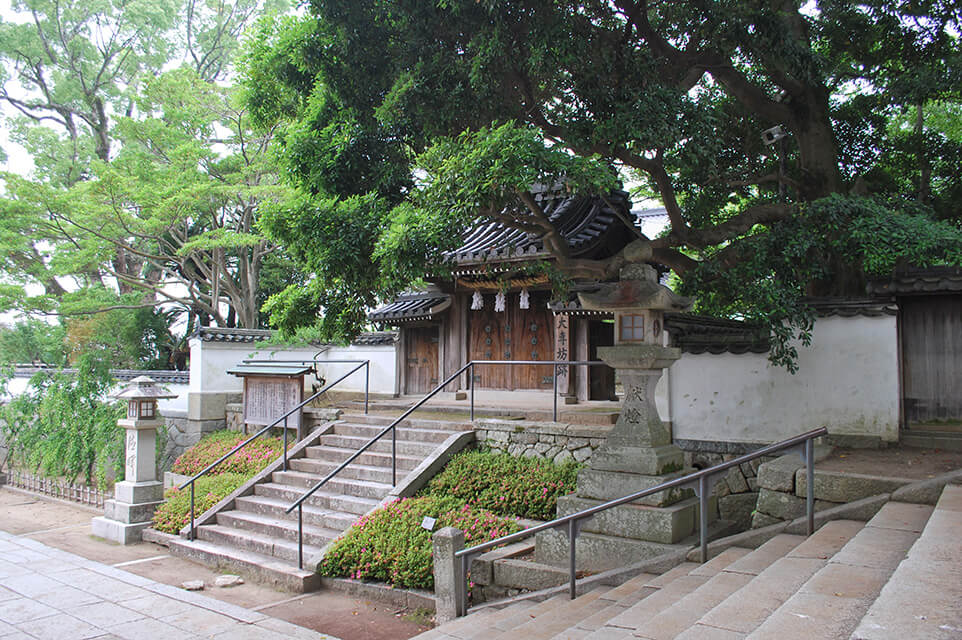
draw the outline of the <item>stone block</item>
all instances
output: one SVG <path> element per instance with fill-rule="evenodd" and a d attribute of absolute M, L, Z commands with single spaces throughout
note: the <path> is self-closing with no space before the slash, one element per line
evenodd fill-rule
<path fill-rule="evenodd" d="M 464 547 L 464 533 L 453 527 L 444 527 L 433 534 L 433 556 L 436 603 L 436 617 L 439 624 L 456 618 L 464 609 L 464 595 L 466 587 L 464 583 L 464 576 L 460 575 L 460 560 L 453 555 Z"/>
<path fill-rule="evenodd" d="M 752 517 L 752 528 L 755 529 L 763 528 L 778 524 L 787 524 L 783 520 L 768 515 L 756 510 Z"/>
<path fill-rule="evenodd" d="M 663 476 L 653 476 L 601 470 L 589 468 L 579 471 L 577 483 L 577 494 L 582 497 L 606 501 L 620 498 L 655 486 L 682 476 L 683 471 Z M 635 503 L 652 506 L 665 506 L 693 496 L 692 489 L 674 488 L 639 499 Z"/>
<path fill-rule="evenodd" d="M 736 494 L 748 492 L 748 485 L 742 472 L 739 467 L 732 467 L 729 471 L 725 478 L 726 482 L 732 493 Z"/>
<path fill-rule="evenodd" d="M 233 399 L 231 393 L 223 392 L 188 392 L 188 418 L 195 421 L 216 420 L 225 421 L 227 404 Z"/>
<path fill-rule="evenodd" d="M 106 500 L 104 506 L 104 517 L 126 524 L 133 524 L 151 521 L 155 510 L 163 503 L 159 501 L 147 503 L 131 504 L 115 501 L 117 500 Z"/>
<path fill-rule="evenodd" d="M 896 490 L 892 494 L 893 501 L 921 504 L 935 505 L 942 493 L 945 486 L 950 483 L 962 480 L 962 470 L 956 470 L 933 478 L 906 485 Z"/>
<path fill-rule="evenodd" d="M 163 497 L 163 484 L 157 481 L 133 483 L 133 482 L 122 481 L 115 484 L 115 499 L 119 502 L 130 504 L 150 503 L 155 502 L 162 501 Z"/>
<path fill-rule="evenodd" d="M 902 487 L 913 483 L 912 479 L 883 477 L 867 475 L 816 470 L 814 481 L 814 493 L 816 500 L 822 500 L 839 503 L 845 503 L 876 495 L 890 493 Z M 796 473 L 796 493 L 802 497 L 807 496 L 807 475 L 803 469 Z"/>
<path fill-rule="evenodd" d="M 494 584 L 504 588 L 515 588 L 533 591 L 549 588 L 568 582 L 569 578 L 568 570 L 557 567 L 534 562 L 511 559 L 504 559 L 493 562 Z"/>
<path fill-rule="evenodd" d="M 668 544 L 676 543 L 690 535 L 694 532 L 698 522 L 698 501 L 694 497 L 665 507 L 657 507 L 629 504 L 614 507 L 596 514 L 592 519 L 581 522 L 582 530 L 609 535 Z M 584 498 L 569 494 L 558 499 L 557 513 L 560 517 L 599 505 L 604 501 Z M 710 499 L 709 520 L 714 512 L 714 499 Z"/>
<path fill-rule="evenodd" d="M 620 568 L 671 553 L 688 550 L 680 545 L 671 545 L 593 533 L 583 532 L 576 539 L 576 570 L 597 572 Z M 557 530 L 549 530 L 536 533 L 536 545 L 535 562 L 564 568 L 568 566 L 569 547 L 567 533 Z"/>
<path fill-rule="evenodd" d="M 762 489 L 774 491 L 793 493 L 795 489 L 795 475 L 797 470 L 803 467 L 802 459 L 797 455 L 791 454 L 782 456 L 759 466 L 757 473 L 758 486 Z"/>
<path fill-rule="evenodd" d="M 592 457 L 592 468 L 603 470 L 626 472 L 657 476 L 681 470 L 684 465 L 684 453 L 680 448 L 674 445 L 667 445 L 655 447 L 642 447 L 614 446 L 609 443 L 595 451 Z"/>
<path fill-rule="evenodd" d="M 751 493 L 740 493 L 722 497 L 718 499 L 718 506 L 720 518 L 734 523 L 742 530 L 750 528 L 752 524 L 752 517 L 755 509 L 757 494 Z"/>
<path fill-rule="evenodd" d="M 758 495 L 757 511 L 781 520 L 791 520 L 800 517 L 806 513 L 806 500 L 792 494 L 761 488 Z"/>
<path fill-rule="evenodd" d="M 123 545 L 139 543 L 142 540 L 141 535 L 142 531 L 152 525 L 150 521 L 138 523 L 124 523 L 101 516 L 92 519 L 91 526 L 91 531 L 92 535 Z"/>

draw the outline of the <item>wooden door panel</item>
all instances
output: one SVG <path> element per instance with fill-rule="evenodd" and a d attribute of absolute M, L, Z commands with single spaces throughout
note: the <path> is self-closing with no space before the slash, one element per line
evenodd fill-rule
<path fill-rule="evenodd" d="M 903 386 L 905 417 L 907 423 L 922 423 L 936 421 L 962 421 L 962 295 L 946 295 L 907 298 L 900 301 L 902 330 Z"/>
<path fill-rule="evenodd" d="M 470 354 L 471 360 L 503 360 L 505 349 L 505 324 L 504 313 L 495 312 L 493 308 L 493 296 L 485 296 L 485 306 L 481 310 L 469 310 Z M 480 388 L 499 389 L 509 389 L 510 378 L 505 373 L 506 366 L 477 366 L 474 371 L 475 380 L 474 384 Z"/>
<path fill-rule="evenodd" d="M 546 299 L 532 295 L 529 309 L 523 310 L 516 306 L 513 312 L 516 328 L 516 340 L 514 360 L 552 360 L 554 348 L 553 333 L 553 318 L 546 306 Z M 552 366 L 524 365 L 512 366 L 515 386 L 520 389 L 553 389 Z"/>
<path fill-rule="evenodd" d="M 439 335 L 439 327 L 414 327 L 406 329 L 405 380 L 405 392 L 412 394 L 426 393 L 432 390 L 438 383 Z"/>

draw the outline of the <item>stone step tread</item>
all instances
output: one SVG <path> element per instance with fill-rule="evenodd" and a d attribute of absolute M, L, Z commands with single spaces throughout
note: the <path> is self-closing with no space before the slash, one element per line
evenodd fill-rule
<path fill-rule="evenodd" d="M 419 426 L 399 426 L 395 428 L 398 440 L 419 440 L 424 437 L 429 437 L 434 441 L 439 435 L 443 436 L 442 440 L 450 435 L 460 432 L 460 429 L 451 429 L 444 425 L 436 428 L 427 428 Z M 372 434 L 367 439 L 383 431 L 386 426 L 347 421 L 335 423 L 334 433 L 340 434 L 340 430 L 346 428 Z M 390 440 L 392 434 L 388 433 L 381 437 Z"/>
<path fill-rule="evenodd" d="M 527 609 L 534 607 L 538 603 L 531 601 L 520 601 L 500 609 L 490 608 L 479 611 L 446 623 L 438 628 L 450 636 L 463 640 L 469 640 L 476 637 L 483 637 L 490 633 L 489 629 L 502 620 L 519 614 Z"/>
<path fill-rule="evenodd" d="M 603 598 L 614 602 L 618 602 L 623 598 L 632 596 L 640 589 L 644 589 L 650 581 L 659 576 L 655 574 L 641 573 L 613 588 L 604 595 Z"/>
<path fill-rule="evenodd" d="M 322 488 L 315 492 L 304 504 L 309 505 L 313 499 L 322 500 L 338 499 L 346 501 L 364 508 L 363 513 L 379 504 L 379 500 L 360 496 L 342 494 Z M 282 483 L 270 482 L 256 484 L 255 489 L 255 495 L 266 495 L 277 494 L 289 496 L 288 506 L 306 493 L 304 488 Z"/>
<path fill-rule="evenodd" d="M 284 562 L 296 563 L 298 548 L 297 541 L 288 541 L 271 536 L 217 524 L 208 524 L 197 528 L 197 534 L 200 539 L 214 542 L 252 552 Z M 321 546 L 304 544 L 303 548 L 305 559 L 320 552 Z"/>
<path fill-rule="evenodd" d="M 290 518 L 296 523 L 297 514 L 296 510 L 286 515 L 286 509 L 290 506 L 290 502 L 262 495 L 239 496 L 235 501 L 235 507 L 237 511 L 263 514 L 263 510 L 276 514 L 280 517 Z M 348 527 L 359 518 L 357 514 L 331 509 L 323 509 L 304 502 L 303 509 L 303 519 L 305 523 L 312 519 L 320 520 L 328 518 L 344 522 L 344 528 Z"/>
<path fill-rule="evenodd" d="M 958 541 L 958 533 L 962 528 L 962 487 L 949 485 L 944 489 L 924 529 L 904 560 L 898 566 L 851 636 L 853 640 L 879 640 L 889 638 L 930 638 L 939 640 L 959 637 L 962 619 L 962 548 Z M 911 611 L 913 615 L 904 615 L 904 611 Z"/>
<path fill-rule="evenodd" d="M 788 534 L 778 534 L 764 543 L 751 553 L 737 560 L 726 567 L 726 571 L 753 575 L 757 575 L 779 558 L 786 556 L 805 541 L 805 536 Z"/>
<path fill-rule="evenodd" d="M 296 517 L 291 520 L 275 518 L 251 512 L 238 510 L 237 509 L 218 513 L 217 518 L 223 517 L 231 522 L 222 523 L 230 527 L 240 529 L 245 527 L 238 524 L 270 529 L 282 529 L 295 535 L 298 530 Z M 309 535 L 330 540 L 340 535 L 344 531 L 331 528 L 314 525 L 304 522 L 301 526 L 305 536 Z M 256 533 L 258 529 L 244 529 L 252 530 Z M 293 512 L 292 517 L 297 515 Z"/>
<path fill-rule="evenodd" d="M 521 611 L 515 611 L 510 615 L 501 618 L 493 624 L 491 628 L 487 630 L 490 634 L 481 636 L 471 636 L 478 637 L 489 638 L 491 634 L 499 633 L 499 632 L 512 629 L 547 612 L 553 611 L 560 603 L 566 602 L 570 602 L 567 594 L 558 594 L 539 603 L 534 606 Z"/>
<path fill-rule="evenodd" d="M 331 461 L 312 458 L 300 458 L 289 461 L 289 467 L 293 470 L 314 475 L 320 480 L 340 465 L 342 461 Z M 355 460 L 341 470 L 336 477 L 342 477 L 354 479 L 350 474 L 357 474 L 362 473 L 377 474 L 390 473 L 391 469 L 389 458 L 384 465 L 373 465 L 363 464 Z"/>
<path fill-rule="evenodd" d="M 365 489 L 376 495 L 387 495 L 393 488 L 392 484 L 365 480 L 335 477 L 325 484 L 331 487 L 332 492 L 341 493 L 343 489 L 350 488 L 356 490 Z M 274 482 L 305 488 L 309 488 L 321 480 L 317 475 L 293 470 L 277 471 L 272 474 Z M 359 495 L 355 493 L 350 495 Z"/>
<path fill-rule="evenodd" d="M 609 589 L 602 587 L 581 596 L 574 600 L 570 600 L 565 593 L 563 600 L 555 602 L 553 607 L 535 617 L 500 634 L 489 636 L 492 640 L 512 640 L 518 638 L 523 638 L 533 640 L 546 640 L 572 626 L 581 618 L 607 606 L 607 602 L 599 599 Z"/>
<path fill-rule="evenodd" d="M 792 595 L 864 526 L 862 522 L 839 520 L 826 523 L 810 537 L 756 575 L 752 581 L 705 613 L 694 626 L 700 629 L 704 627 L 706 633 L 720 635 L 719 629 L 732 633 L 747 634 L 763 623 L 767 617 Z"/>
<path fill-rule="evenodd" d="M 325 434 L 320 437 L 321 445 L 346 449 L 356 452 L 369 443 L 371 439 L 362 437 L 337 434 Z M 440 444 L 398 439 L 397 444 L 398 454 L 411 455 L 420 455 L 430 453 Z M 369 447 L 365 452 L 391 452 L 392 444 L 390 438 L 383 438 Z"/>
<path fill-rule="evenodd" d="M 815 572 L 808 580 L 747 637 L 753 640 L 782 639 L 789 637 L 802 637 L 814 640 L 823 639 L 846 638 L 853 632 L 896 568 L 920 535 L 914 531 L 890 528 L 893 521 L 893 513 L 903 510 L 890 501 L 822 567 Z"/>
<path fill-rule="evenodd" d="M 260 583 L 265 583 L 295 592 L 307 592 L 317 590 L 320 586 L 320 577 L 316 572 L 300 569 L 295 565 L 281 561 L 276 558 L 203 540 L 190 541 L 178 538 L 170 541 L 170 550 L 174 555 L 194 560 L 215 568 L 229 566 Z"/>
<path fill-rule="evenodd" d="M 356 449 L 343 448 L 324 445 L 315 445 L 308 447 L 305 451 L 306 457 L 302 459 L 332 461 L 338 464 L 355 453 Z M 415 468 L 420 462 L 421 458 L 413 456 L 398 454 L 397 459 L 398 467 L 402 468 L 409 465 L 409 468 Z M 367 451 L 358 458 L 359 460 L 365 457 L 386 461 L 386 465 L 390 466 L 391 458 L 391 454 L 382 452 L 372 451 Z"/>
<path fill-rule="evenodd" d="M 679 602 L 696 603 L 707 598 L 713 605 L 750 580 L 750 576 L 724 573 L 727 568 L 758 551 L 731 546 L 705 564 L 685 563 L 664 574 L 657 583 L 661 586 L 660 590 L 647 596 L 638 603 L 619 612 L 609 620 L 610 626 L 633 629 L 636 636 L 651 629 L 659 637 L 671 637 L 696 621 L 710 606 L 706 603 L 691 605 L 699 607 L 697 616 L 684 611 L 680 614 L 688 623 L 681 625 L 672 622 L 672 618 L 661 615 L 670 610 Z M 648 623 L 657 617 L 659 621 L 658 629 Z"/>
<path fill-rule="evenodd" d="M 410 417 L 410 416 L 401 421 L 400 425 L 404 426 L 409 425 L 436 425 L 442 427 L 451 425 L 472 428 L 471 420 L 467 416 L 462 420 L 437 419 L 433 418 L 417 417 Z M 396 420 L 398 416 L 386 416 L 360 413 L 350 411 L 346 411 L 341 415 L 341 419 L 351 422 L 386 426 Z M 399 412 L 399 415 L 404 412 Z"/>

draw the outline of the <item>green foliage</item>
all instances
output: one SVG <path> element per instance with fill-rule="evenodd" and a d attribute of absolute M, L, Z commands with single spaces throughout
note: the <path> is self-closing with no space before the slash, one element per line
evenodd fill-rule
<path fill-rule="evenodd" d="M 124 458 L 124 432 L 116 423 L 126 412 L 120 403 L 104 402 L 105 397 L 113 383 L 106 363 L 86 354 L 78 361 L 76 375 L 64 373 L 39 373 L 30 380 L 31 391 L 11 402 L 3 417 L 10 435 L 11 463 L 38 469 L 49 476 L 62 476 L 72 482 L 81 477 L 87 484 L 96 480 L 103 487 L 109 472 L 122 473 Z"/>
<path fill-rule="evenodd" d="M 171 368 L 173 338 L 170 331 L 171 314 L 150 308 L 118 309 L 94 314 L 78 316 L 67 320 L 66 344 L 71 361 L 76 361 L 85 354 L 110 362 L 113 369 L 162 369 Z"/>
<path fill-rule="evenodd" d="M 835 195 L 810 203 L 793 219 L 768 229 L 758 229 L 733 247 L 708 251 L 697 272 L 683 282 L 683 291 L 702 294 L 697 298 L 698 310 L 703 313 L 725 316 L 739 316 L 762 323 L 771 329 L 773 342 L 770 360 L 792 371 L 796 369 L 797 349 L 795 339 L 806 345 L 810 339 L 814 313 L 803 301 L 804 296 L 831 290 L 843 273 L 853 280 L 847 287 L 864 290 L 866 278 L 886 276 L 902 265 L 926 266 L 938 264 L 962 265 L 962 231 L 957 225 L 933 220 L 929 212 L 911 201 L 885 202 L 870 198 Z M 849 266 L 842 272 L 839 262 Z"/>
<path fill-rule="evenodd" d="M 193 476 L 230 451 L 248 437 L 243 434 L 227 430 L 221 430 L 210 434 L 201 439 L 198 443 L 184 452 L 174 463 L 172 472 Z M 233 473 L 252 475 L 260 471 L 277 458 L 284 451 L 281 438 L 261 436 L 214 468 L 209 474 L 215 475 Z"/>
<path fill-rule="evenodd" d="M 431 533 L 420 525 L 425 515 L 437 518 L 436 528 L 452 526 L 465 531 L 465 546 L 470 547 L 517 531 L 522 528 L 514 521 L 499 517 L 489 511 L 467 505 L 452 497 L 427 496 L 396 501 L 363 517 L 345 534 L 332 543 L 319 569 L 323 575 L 385 581 L 399 588 L 433 589 L 433 573 Z"/>
<path fill-rule="evenodd" d="M 63 325 L 53 325 L 36 319 L 27 319 L 18 322 L 11 327 L 0 327 L 0 364 L 39 363 L 51 366 L 65 366 L 67 362 L 66 333 Z"/>
<path fill-rule="evenodd" d="M 225 473 L 200 478 L 195 484 L 195 517 L 201 515 L 249 479 L 250 475 L 239 473 Z M 185 526 L 189 524 L 190 514 L 190 489 L 181 490 L 174 487 L 167 490 L 164 495 L 166 502 L 158 507 L 153 516 L 153 528 L 167 533 L 176 534 Z"/>
<path fill-rule="evenodd" d="M 437 497 L 450 496 L 474 507 L 486 509 L 503 516 L 513 516 L 545 520 L 553 518 L 556 512 L 557 497 L 574 492 L 579 465 L 573 461 L 560 465 L 541 459 L 516 457 L 506 454 L 495 454 L 485 451 L 468 451 L 455 456 L 438 475 L 432 479 L 424 491 L 428 495 Z"/>

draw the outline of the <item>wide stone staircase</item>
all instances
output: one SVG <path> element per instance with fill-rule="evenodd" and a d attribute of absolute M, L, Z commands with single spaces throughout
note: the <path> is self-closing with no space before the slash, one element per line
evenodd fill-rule
<path fill-rule="evenodd" d="M 349 465 L 303 504 L 303 545 L 305 569 L 298 569 L 298 534 L 297 511 L 288 514 L 284 511 L 308 489 L 322 479 L 393 421 L 394 417 L 346 413 L 329 431 L 319 436 L 317 444 L 304 447 L 289 461 L 288 470 L 277 470 L 234 499 L 232 504 L 196 527 L 196 540 L 176 539 L 169 541 L 170 552 L 211 566 L 239 571 L 258 580 L 296 593 L 319 588 L 320 578 L 307 564 L 307 560 L 318 555 L 323 547 L 347 530 L 355 521 L 378 505 L 392 490 L 391 436 L 387 434 Z M 397 479 L 399 483 L 426 458 L 434 454 L 452 434 L 472 429 L 470 423 L 447 420 L 407 419 L 397 427 Z"/>
<path fill-rule="evenodd" d="M 610 640 L 637 638 L 652 640 L 817 639 L 962 638 L 962 486 L 947 486 L 936 507 L 890 501 L 867 523 L 848 520 L 828 521 L 810 537 L 779 534 L 755 549 L 729 547 L 705 564 L 684 563 L 661 575 L 640 574 L 616 587 L 599 587 L 571 601 L 565 593 L 540 602 L 519 601 L 502 608 L 488 607 L 417 636 L 421 640 L 446 639 L 573 639 Z"/>

